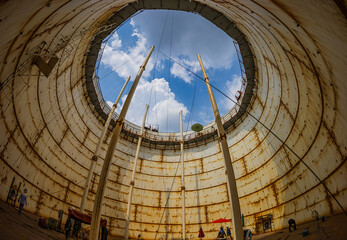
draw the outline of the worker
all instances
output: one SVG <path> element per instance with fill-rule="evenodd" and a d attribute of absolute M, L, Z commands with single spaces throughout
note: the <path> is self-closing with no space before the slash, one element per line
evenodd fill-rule
<path fill-rule="evenodd" d="M 13 187 L 10 193 L 10 197 L 9 200 L 10 198 L 10 203 L 14 205 L 15 203 L 16 190 L 14 189 L 17 187 Z"/>
<path fill-rule="evenodd" d="M 291 229 L 293 227 L 295 231 L 296 229 L 296 223 L 294 219 L 289 219 L 288 221 L 289 227 L 289 231 L 292 232 Z"/>
<path fill-rule="evenodd" d="M 231 239 L 232 240 L 231 231 L 229 227 L 227 227 L 227 232 L 226 236 L 227 234 L 227 239 Z"/>
<path fill-rule="evenodd" d="M 27 194 L 27 189 L 24 189 L 24 193 L 22 194 L 21 195 L 18 201 L 20 202 L 20 204 L 18 214 L 20 214 L 24 206 L 25 203 L 27 206 L 27 202 L 26 198 L 27 200 L 26 192 Z"/>
<path fill-rule="evenodd" d="M 226 234 L 223 229 L 223 227 L 221 227 L 217 237 L 217 239 L 226 239 Z"/>
<path fill-rule="evenodd" d="M 108 231 L 106 225 L 104 226 L 102 226 L 101 231 L 101 240 L 107 240 Z"/>
<path fill-rule="evenodd" d="M 251 230 L 247 229 L 244 229 L 244 239 L 247 240 L 252 240 L 252 235 Z"/>
<path fill-rule="evenodd" d="M 69 215 L 65 224 L 65 228 L 64 226 L 65 232 L 65 239 L 67 240 L 69 238 L 71 229 L 71 215 Z"/>

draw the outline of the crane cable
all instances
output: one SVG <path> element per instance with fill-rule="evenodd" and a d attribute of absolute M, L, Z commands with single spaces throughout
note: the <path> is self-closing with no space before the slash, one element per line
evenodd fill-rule
<path fill-rule="evenodd" d="M 161 35 L 158 45 L 158 49 L 157 52 L 154 66 L 153 70 L 153 74 L 150 93 L 148 104 L 149 105 L 150 105 L 152 96 L 153 88 L 153 80 L 155 79 L 156 75 L 156 71 L 158 60 L 159 53 L 163 37 L 165 28 L 166 26 L 169 13 L 169 9 L 166 14 L 165 20 L 162 28 Z M 153 108 L 155 107 L 157 103 L 156 94 L 156 90 L 154 90 L 154 103 Z M 156 123 L 158 126 L 158 112 L 156 107 L 155 111 Z"/>
<path fill-rule="evenodd" d="M 170 58 L 172 53 L 173 37 L 174 19 L 174 12 L 173 10 L 172 15 L 171 29 L 170 42 L 170 48 L 169 52 Z M 168 113 L 169 105 L 170 95 L 170 91 L 169 87 L 168 87 L 168 91 L 167 93 L 168 97 L 167 99 L 166 116 L 166 132 L 168 132 L 169 120 Z M 169 71 L 168 82 L 168 86 L 169 86 L 170 86 L 171 78 L 171 73 L 170 66 L 171 68 L 170 62 L 172 61 L 169 61 Z"/>

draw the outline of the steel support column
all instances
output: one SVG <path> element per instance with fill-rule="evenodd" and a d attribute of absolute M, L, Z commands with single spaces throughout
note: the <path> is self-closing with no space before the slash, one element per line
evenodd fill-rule
<path fill-rule="evenodd" d="M 199 53 L 197 56 L 203 73 L 209 96 L 215 117 L 215 121 L 217 125 L 217 129 L 222 150 L 224 160 L 227 173 L 227 182 L 230 200 L 231 200 L 232 217 L 233 235 L 236 240 L 243 240 L 243 231 L 242 226 L 240 206 L 236 184 L 235 176 L 233 171 L 232 162 L 229 150 L 226 139 L 226 135 L 222 123 L 220 115 L 213 93 L 205 70 L 201 59 Z"/>
<path fill-rule="evenodd" d="M 142 125 L 141 130 L 138 141 L 135 157 L 133 166 L 132 177 L 131 179 L 129 192 L 128 199 L 127 211 L 126 218 L 125 237 L 126 240 L 128 240 L 129 232 L 129 225 L 130 215 L 132 196 L 135 178 L 136 168 L 137 163 L 138 159 L 139 152 L 141 145 L 142 140 L 144 132 L 145 123 L 149 105 L 147 103 L 146 107 Z"/>
<path fill-rule="evenodd" d="M 95 167 L 98 157 L 102 142 L 104 138 L 113 114 L 124 91 L 124 90 L 130 79 L 130 75 L 126 81 L 121 90 L 110 112 L 106 122 L 101 133 L 100 137 L 93 156 L 91 160 L 91 163 L 86 182 L 81 202 L 80 209 L 81 212 L 84 212 L 85 208 L 85 206 L 89 190 L 91 179 L 94 172 Z"/>
<path fill-rule="evenodd" d="M 93 212 L 91 223 L 90 240 L 96 240 L 98 239 L 100 223 L 101 214 L 101 210 L 104 196 L 107 179 L 108 179 L 109 171 L 111 165 L 111 161 L 116 147 L 126 114 L 138 83 L 148 61 L 154 49 L 153 45 L 137 75 L 125 101 L 122 109 L 116 123 L 106 155 L 102 169 L 94 203 Z"/>
<path fill-rule="evenodd" d="M 185 206 L 185 192 L 184 167 L 184 143 L 183 132 L 183 128 L 182 111 L 180 111 L 180 127 L 181 139 L 180 143 L 181 151 L 181 178 L 182 184 L 181 188 L 182 194 L 182 239 L 186 240 L 186 225 Z"/>

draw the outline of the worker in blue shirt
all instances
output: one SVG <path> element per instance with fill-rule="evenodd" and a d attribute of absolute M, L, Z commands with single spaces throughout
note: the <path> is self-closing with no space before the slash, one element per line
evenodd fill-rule
<path fill-rule="evenodd" d="M 20 204 L 18 212 L 18 214 L 20 214 L 24 206 L 24 204 L 27 204 L 26 198 L 27 200 L 26 192 L 27 194 L 27 189 L 24 189 L 24 193 L 22 194 L 21 195 L 19 199 Z"/>

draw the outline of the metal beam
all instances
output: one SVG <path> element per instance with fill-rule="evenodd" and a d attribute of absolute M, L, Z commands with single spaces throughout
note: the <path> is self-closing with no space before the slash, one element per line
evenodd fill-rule
<path fill-rule="evenodd" d="M 206 85 L 208 90 L 209 96 L 213 110 L 218 133 L 223 155 L 224 160 L 227 173 L 227 181 L 229 197 L 231 201 L 232 216 L 233 234 L 235 239 L 239 240 L 243 239 L 243 231 L 242 226 L 240 206 L 236 184 L 236 182 L 230 154 L 226 139 L 226 135 L 223 127 L 220 115 L 213 93 L 205 70 L 201 59 L 199 53 L 197 56 L 203 73 Z"/>
<path fill-rule="evenodd" d="M 107 151 L 102 170 L 100 177 L 99 184 L 98 186 L 94 203 L 93 212 L 91 223 L 90 240 L 96 240 L 98 239 L 100 223 L 101 214 L 101 210 L 104 196 L 106 184 L 108 178 L 110 166 L 111 166 L 111 162 L 120 133 L 121 132 L 125 117 L 133 96 L 138 83 L 148 61 L 154 49 L 153 45 L 137 75 L 125 101 L 123 107 L 117 120 L 116 125 L 113 131 L 109 147 Z"/>
<path fill-rule="evenodd" d="M 81 202 L 80 209 L 81 212 L 84 212 L 88 193 L 89 192 L 89 188 L 92 176 L 94 172 L 95 167 L 98 157 L 102 142 L 104 138 L 113 114 L 124 91 L 124 90 L 130 79 L 130 76 L 129 76 L 123 86 L 110 112 L 102 131 L 97 145 L 93 156 L 91 160 L 91 164 L 90 167 L 86 181 L 84 190 Z"/>
<path fill-rule="evenodd" d="M 142 125 L 141 130 L 138 141 L 137 148 L 134 161 L 132 175 L 129 192 L 128 199 L 127 211 L 126 218 L 125 237 L 126 240 L 128 240 L 129 232 L 129 225 L 130 215 L 132 196 L 135 178 L 136 168 L 137 163 L 138 159 L 139 152 L 141 145 L 142 140 L 144 132 L 145 123 L 149 105 L 147 103 Z"/>
<path fill-rule="evenodd" d="M 181 139 L 180 143 L 181 151 L 181 178 L 182 184 L 181 188 L 182 194 L 182 239 L 186 240 L 186 225 L 185 206 L 185 192 L 184 167 L 184 146 L 183 129 L 182 110 L 180 112 L 180 127 Z"/>

